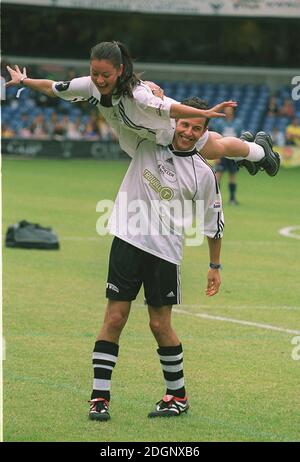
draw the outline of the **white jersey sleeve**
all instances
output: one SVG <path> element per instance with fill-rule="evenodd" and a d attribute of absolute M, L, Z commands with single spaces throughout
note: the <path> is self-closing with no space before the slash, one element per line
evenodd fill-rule
<path fill-rule="evenodd" d="M 143 113 L 146 120 L 151 117 L 151 122 L 152 128 L 162 128 L 162 124 L 165 124 L 166 128 L 170 126 L 170 111 L 172 103 L 176 103 L 178 102 L 166 96 L 162 99 L 158 97 L 154 96 L 151 90 L 147 85 L 142 82 L 139 83 L 133 91 L 133 96 L 137 104 L 137 106 L 140 110 L 139 113 Z"/>
<path fill-rule="evenodd" d="M 200 155 L 196 164 L 196 172 L 198 184 L 196 193 L 194 199 L 203 201 L 204 212 L 203 225 L 204 235 L 211 238 L 219 239 L 223 237 L 224 221 L 224 216 L 222 208 L 222 199 L 216 177 L 212 169 Z"/>
<path fill-rule="evenodd" d="M 213 197 L 210 197 L 210 201 L 207 208 L 205 206 L 204 225 L 204 235 L 211 238 L 218 239 L 223 238 L 224 220 L 224 213 L 223 215 L 221 196 L 217 195 Z"/>
<path fill-rule="evenodd" d="M 158 144 L 166 146 L 171 143 L 174 134 L 175 120 L 170 118 L 170 111 L 172 103 L 176 103 L 178 102 L 168 97 L 160 98 L 154 96 L 150 88 L 141 81 L 133 90 L 133 98 L 131 102 L 134 102 L 134 110 L 131 110 L 130 114 L 133 124 L 146 127 L 155 133 L 155 137 L 150 139 Z M 130 99 L 127 99 L 128 105 L 128 109 L 130 110 Z"/>
<path fill-rule="evenodd" d="M 90 77 L 86 76 L 86 77 L 75 78 L 70 81 L 64 81 L 54 82 L 52 85 L 52 89 L 55 95 L 65 100 L 72 102 L 84 101 L 90 99 L 88 98 L 93 97 L 93 87 L 92 82 Z"/>

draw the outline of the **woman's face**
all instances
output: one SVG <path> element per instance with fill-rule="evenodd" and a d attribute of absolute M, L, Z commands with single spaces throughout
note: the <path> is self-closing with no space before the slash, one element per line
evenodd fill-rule
<path fill-rule="evenodd" d="M 102 95 L 111 95 L 115 88 L 117 83 L 118 77 L 120 77 L 123 71 L 123 64 L 121 64 L 119 68 L 115 68 L 113 64 L 108 60 L 103 59 L 99 60 L 95 59 L 90 62 L 90 75 L 93 82 L 96 86 L 101 94 Z"/>

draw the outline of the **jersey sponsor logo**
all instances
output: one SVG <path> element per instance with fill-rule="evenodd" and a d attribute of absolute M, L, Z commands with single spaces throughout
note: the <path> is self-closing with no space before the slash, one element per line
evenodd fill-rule
<path fill-rule="evenodd" d="M 222 209 L 222 201 L 218 194 L 215 198 L 215 199 L 211 207 L 215 212 L 220 212 Z"/>
<path fill-rule="evenodd" d="M 115 286 L 115 285 L 111 283 L 107 283 L 106 288 L 107 288 L 118 293 L 119 293 L 119 288 Z"/>
<path fill-rule="evenodd" d="M 174 193 L 172 189 L 168 187 L 162 187 L 159 194 L 160 194 L 160 198 L 163 200 L 167 200 L 168 201 L 172 200 Z"/>
<path fill-rule="evenodd" d="M 221 201 L 217 200 L 216 200 L 213 205 L 213 208 L 216 209 L 218 208 L 219 210 L 221 207 Z"/>
<path fill-rule="evenodd" d="M 158 193 L 161 199 L 169 201 L 173 199 L 174 195 L 174 191 L 170 188 L 168 187 L 162 186 L 159 179 L 155 177 L 155 175 L 151 173 L 148 169 L 144 169 L 143 176 L 147 181 L 149 185 L 154 191 Z"/>
<path fill-rule="evenodd" d="M 70 81 L 66 81 L 62 82 L 59 82 L 55 84 L 55 89 L 60 92 L 68 90 L 70 83 Z"/>
<path fill-rule="evenodd" d="M 174 181 L 175 183 L 177 179 L 176 177 L 176 173 L 168 168 L 162 163 L 162 162 L 158 164 L 158 168 L 161 175 L 169 181 L 173 183 Z"/>

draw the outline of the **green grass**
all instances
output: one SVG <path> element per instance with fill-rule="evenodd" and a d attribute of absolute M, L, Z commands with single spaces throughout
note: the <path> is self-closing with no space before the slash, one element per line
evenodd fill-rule
<path fill-rule="evenodd" d="M 8 225 L 23 219 L 52 226 L 61 238 L 76 237 L 83 240 L 62 240 L 59 252 L 48 252 L 5 248 L 3 252 L 4 275 L 3 282 L 4 299 L 3 314 L 6 357 L 4 364 L 4 441 L 11 441 L 235 441 L 300 441 L 300 418 L 299 395 L 300 362 L 291 359 L 293 334 L 193 316 L 203 313 L 276 326 L 287 329 L 300 330 L 300 241 L 280 236 L 277 231 L 284 226 L 300 225 L 300 169 L 281 170 L 278 176 L 272 179 L 261 173 L 254 178 L 241 171 L 238 177 L 239 208 L 227 206 L 226 177 L 222 185 L 225 206 L 226 230 L 223 242 L 222 259 L 224 267 L 220 294 L 210 299 L 204 297 L 208 259 L 207 246 L 186 248 L 182 271 L 183 309 L 191 314 L 173 313 L 174 326 L 184 346 L 186 383 L 191 405 L 189 413 L 177 419 L 148 420 L 146 415 L 165 391 L 156 351 L 156 344 L 149 330 L 147 310 L 142 307 L 142 292 L 138 297 L 121 339 L 119 360 L 113 375 L 111 411 L 112 419 L 108 423 L 91 422 L 87 420 L 88 404 L 92 382 L 91 354 L 105 308 L 105 288 L 108 254 L 112 237 L 96 238 L 96 203 L 102 199 L 114 199 L 128 162 L 21 160 L 4 159 L 3 167 L 3 234 Z"/>

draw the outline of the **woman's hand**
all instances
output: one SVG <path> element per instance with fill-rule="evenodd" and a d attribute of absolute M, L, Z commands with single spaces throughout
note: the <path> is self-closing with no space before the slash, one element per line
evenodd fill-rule
<path fill-rule="evenodd" d="M 213 107 L 212 108 L 207 110 L 203 110 L 204 114 L 205 112 L 204 116 L 210 118 L 222 117 L 226 117 L 226 116 L 222 111 L 227 107 L 237 107 L 237 102 L 233 101 L 229 100 L 231 101 L 226 101 L 218 104 Z"/>
<path fill-rule="evenodd" d="M 154 96 L 156 96 L 163 100 L 164 97 L 164 90 L 156 84 L 154 82 L 150 81 L 144 81 L 144 82 L 151 90 Z"/>
<path fill-rule="evenodd" d="M 7 82 L 6 82 L 5 86 L 7 87 L 12 86 L 19 85 L 21 80 L 27 77 L 26 69 L 24 66 L 23 71 L 24 72 L 21 72 L 18 65 L 14 65 L 15 69 L 11 68 L 10 66 L 6 66 L 9 73 L 11 77 L 11 80 Z"/>

